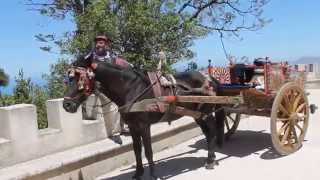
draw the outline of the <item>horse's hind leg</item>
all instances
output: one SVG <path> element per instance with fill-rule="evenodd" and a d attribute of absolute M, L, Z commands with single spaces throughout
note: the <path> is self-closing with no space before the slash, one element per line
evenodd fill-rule
<path fill-rule="evenodd" d="M 129 126 L 133 142 L 133 147 L 135 155 L 136 161 L 136 170 L 135 174 L 132 178 L 132 179 L 141 180 L 141 176 L 142 177 L 144 172 L 142 160 L 141 154 L 142 148 L 141 137 L 138 131 L 133 128 L 130 128 Z"/>
<path fill-rule="evenodd" d="M 145 155 L 148 161 L 150 172 L 151 179 L 157 179 L 157 176 L 155 174 L 155 169 L 154 165 L 153 156 L 152 146 L 151 137 L 150 126 L 146 127 L 142 135 L 143 142 L 145 150 Z"/>

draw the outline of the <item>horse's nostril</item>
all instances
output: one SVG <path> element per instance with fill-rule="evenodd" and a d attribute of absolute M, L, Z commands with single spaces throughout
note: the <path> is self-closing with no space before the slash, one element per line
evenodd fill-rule
<path fill-rule="evenodd" d="M 63 107 L 67 112 L 71 113 L 75 113 L 77 110 L 77 105 L 75 103 L 67 101 L 63 102 Z"/>
<path fill-rule="evenodd" d="M 71 106 L 71 103 L 70 102 L 67 102 L 63 103 L 63 106 L 65 110 L 70 110 Z"/>

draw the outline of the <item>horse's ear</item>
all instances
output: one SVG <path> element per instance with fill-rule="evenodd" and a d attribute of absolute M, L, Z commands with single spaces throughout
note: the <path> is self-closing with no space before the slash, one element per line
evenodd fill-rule
<path fill-rule="evenodd" d="M 98 65 L 97 63 L 93 63 L 92 62 L 91 67 L 93 70 L 97 69 Z"/>

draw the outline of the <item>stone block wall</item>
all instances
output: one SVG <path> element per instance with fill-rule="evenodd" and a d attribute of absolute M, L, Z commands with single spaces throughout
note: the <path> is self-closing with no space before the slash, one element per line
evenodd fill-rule
<path fill-rule="evenodd" d="M 111 111 L 107 114 L 103 114 L 101 108 L 93 108 L 93 105 L 100 104 L 99 100 L 93 96 L 90 96 L 87 102 L 86 111 L 87 113 L 84 117 L 80 107 L 77 113 L 72 114 L 65 111 L 62 106 L 63 99 L 56 99 L 47 101 L 48 128 L 39 130 L 37 124 L 36 106 L 28 104 L 22 104 L 5 107 L 0 107 L 0 169 L 11 165 L 37 158 L 50 154 L 68 149 L 85 144 L 98 141 L 107 138 L 107 133 L 105 125 L 106 120 L 114 118 L 119 118 L 119 114 L 116 111 L 116 106 L 112 104 L 108 107 Z"/>

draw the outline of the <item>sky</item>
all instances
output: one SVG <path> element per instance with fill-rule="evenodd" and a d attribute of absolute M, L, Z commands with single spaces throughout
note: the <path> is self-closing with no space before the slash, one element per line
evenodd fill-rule
<path fill-rule="evenodd" d="M 302 1 L 298 0 L 271 0 L 264 10 L 264 16 L 273 19 L 272 23 L 268 24 L 264 29 L 256 32 L 243 32 L 241 36 L 243 40 L 225 40 L 226 51 L 238 57 L 247 56 L 252 60 L 256 57 L 270 57 L 273 59 L 295 60 L 301 57 L 308 56 L 320 56 L 319 46 L 320 38 L 320 0 L 314 0 Z M 17 74 L 19 70 L 23 68 L 25 75 L 32 78 L 36 83 L 41 81 L 41 75 L 49 71 L 49 65 L 57 61 L 59 57 L 57 54 L 52 54 L 39 50 L 41 44 L 35 40 L 34 35 L 38 33 L 54 33 L 58 35 L 66 31 L 74 29 L 71 21 L 56 21 L 43 17 L 36 12 L 28 11 L 28 7 L 24 5 L 25 0 L 6 0 L 1 3 L 0 10 L 0 67 L 4 69 L 11 77 L 11 85 L 4 90 L 9 91 L 12 89 L 12 81 Z M 201 65 L 206 65 L 208 59 L 212 59 L 215 65 L 227 65 L 220 41 L 216 34 L 212 34 L 205 38 L 196 41 L 193 48 L 197 55 L 195 61 Z M 186 67 L 186 62 L 176 67 Z"/>

